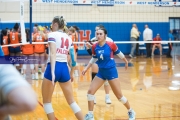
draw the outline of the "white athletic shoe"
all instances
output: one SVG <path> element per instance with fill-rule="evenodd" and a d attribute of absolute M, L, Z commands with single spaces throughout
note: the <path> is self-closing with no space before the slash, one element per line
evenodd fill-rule
<path fill-rule="evenodd" d="M 128 111 L 129 120 L 135 120 L 135 116 L 136 112 L 135 114 L 134 110 L 130 109 L 132 110 Z"/>
<path fill-rule="evenodd" d="M 89 113 L 88 115 L 87 113 L 84 119 L 85 120 L 94 120 L 94 115 Z"/>
<path fill-rule="evenodd" d="M 105 103 L 107 104 L 111 104 L 111 100 L 109 96 L 106 96 L 105 99 Z"/>

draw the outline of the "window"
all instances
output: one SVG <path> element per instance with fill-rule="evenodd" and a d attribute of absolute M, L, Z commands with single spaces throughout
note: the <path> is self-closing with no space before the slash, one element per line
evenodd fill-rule
<path fill-rule="evenodd" d="M 173 29 L 177 29 L 175 30 L 180 29 L 180 18 L 169 18 L 170 27 L 171 31 Z"/>

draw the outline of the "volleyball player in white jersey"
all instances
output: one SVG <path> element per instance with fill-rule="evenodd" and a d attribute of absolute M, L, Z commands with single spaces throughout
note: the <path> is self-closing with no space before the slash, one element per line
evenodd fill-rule
<path fill-rule="evenodd" d="M 104 88 L 106 96 L 105 97 L 105 103 L 107 104 L 111 104 L 111 101 L 109 93 L 110 89 L 108 81 L 106 80 L 104 84 Z M 97 64 L 93 64 L 91 68 L 92 74 L 91 72 L 92 79 L 92 81 L 98 72 L 98 68 Z M 92 45 L 88 42 L 87 41 L 86 47 L 89 54 L 92 55 L 91 49 Z M 100 24 L 101 25 L 97 25 L 95 29 L 96 31 L 100 28 L 104 28 L 104 26 Z M 106 41 L 114 42 L 113 41 L 111 38 L 107 37 L 106 36 Z M 97 40 L 97 38 L 95 37 L 90 40 L 93 41 Z M 94 100 L 95 105 L 96 104 L 96 100 Z M 93 42 L 94 45 L 96 42 Z M 96 33 L 95 34 L 96 36 Z"/>
<path fill-rule="evenodd" d="M 54 110 L 53 110 L 51 102 L 52 94 L 54 90 L 54 83 L 57 82 L 58 82 L 63 92 L 68 104 L 69 104 L 75 115 L 78 120 L 83 120 L 83 115 L 80 108 L 74 100 L 73 96 L 73 92 L 71 82 L 70 76 L 67 63 L 67 59 L 68 51 L 72 56 L 74 55 L 74 51 L 72 43 L 72 39 L 65 33 L 63 33 L 63 29 L 65 25 L 65 24 L 64 20 L 62 16 L 61 17 L 57 16 L 56 18 L 55 16 L 52 22 L 52 32 L 48 34 L 49 51 L 50 51 L 47 65 L 44 76 L 44 79 L 42 85 L 42 92 L 44 109 L 47 115 L 49 120 L 55 120 Z M 72 66 L 73 68 L 76 64 L 76 63 L 73 58 L 75 57 L 71 57 L 72 61 Z M 73 75 L 71 71 L 71 78 L 72 76 Z"/>

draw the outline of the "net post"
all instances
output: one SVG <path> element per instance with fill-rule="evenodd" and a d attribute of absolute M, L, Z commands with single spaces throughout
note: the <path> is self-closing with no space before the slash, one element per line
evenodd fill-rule
<path fill-rule="evenodd" d="M 30 17 L 30 24 L 29 22 L 30 30 L 30 44 L 32 44 L 32 0 L 30 0 L 29 6 L 30 4 L 29 8 L 30 7 L 29 9 L 30 13 L 29 19 Z"/>

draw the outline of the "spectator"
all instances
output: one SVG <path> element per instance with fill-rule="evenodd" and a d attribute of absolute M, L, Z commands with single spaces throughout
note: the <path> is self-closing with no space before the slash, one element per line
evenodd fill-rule
<path fill-rule="evenodd" d="M 131 41 L 137 41 L 137 39 L 139 36 L 139 32 L 138 32 L 136 24 L 133 24 L 133 26 L 131 30 Z M 134 52 L 136 48 L 136 43 L 135 43 L 130 44 L 132 45 L 130 54 L 128 55 L 132 58 L 136 57 L 134 56 Z"/>
<path fill-rule="evenodd" d="M 148 25 L 145 25 L 145 29 L 143 33 L 143 37 L 144 41 L 152 41 L 152 40 L 153 36 L 152 38 L 153 34 L 153 33 L 151 29 L 149 29 Z M 151 58 L 151 43 L 146 43 L 146 44 L 147 58 Z"/>
<path fill-rule="evenodd" d="M 139 56 L 139 43 L 136 43 L 136 56 Z M 141 32 L 139 31 L 138 31 L 139 33 L 139 37 L 137 37 L 137 41 L 139 41 L 140 36 Z M 136 29 L 138 30 L 138 28 Z"/>
<path fill-rule="evenodd" d="M 167 54 L 167 58 L 172 58 L 171 54 L 172 48 L 172 43 L 170 42 L 168 44 L 169 49 Z M 169 35 L 169 41 L 173 41 L 174 41 L 174 37 L 172 33 L 174 32 L 171 30 L 170 29 L 169 33 L 168 37 Z"/>
<path fill-rule="evenodd" d="M 152 52 L 152 54 L 150 55 L 154 56 L 154 51 L 156 47 L 158 47 L 160 51 L 160 55 L 162 55 L 162 47 L 161 43 L 153 43 Z M 161 41 L 163 39 L 160 38 L 160 34 L 156 34 L 158 35 L 152 40 L 155 41 Z"/>

